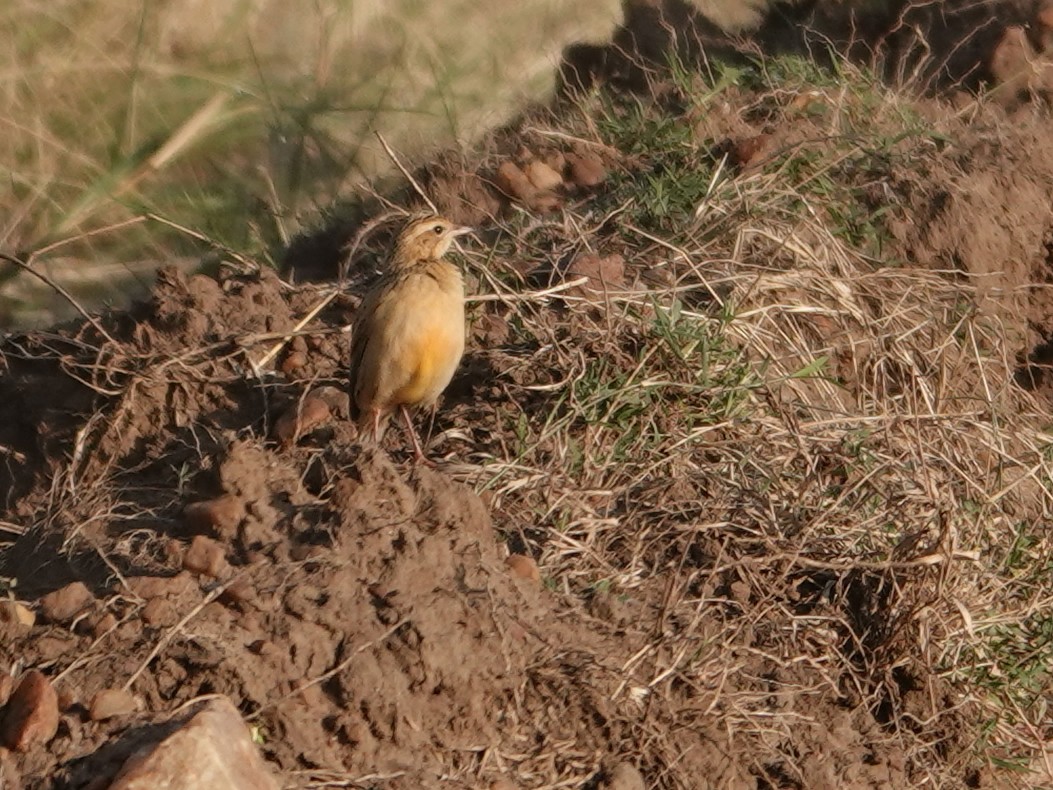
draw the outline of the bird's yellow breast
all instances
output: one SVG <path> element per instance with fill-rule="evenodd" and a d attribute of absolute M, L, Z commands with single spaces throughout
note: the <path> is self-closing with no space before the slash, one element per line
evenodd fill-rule
<path fill-rule="evenodd" d="M 449 382 L 463 351 L 463 337 L 453 333 L 440 330 L 420 335 L 415 340 L 412 347 L 407 349 L 405 361 L 409 376 L 405 383 L 393 394 L 392 400 L 396 403 L 410 405 L 430 402 L 436 399 Z"/>

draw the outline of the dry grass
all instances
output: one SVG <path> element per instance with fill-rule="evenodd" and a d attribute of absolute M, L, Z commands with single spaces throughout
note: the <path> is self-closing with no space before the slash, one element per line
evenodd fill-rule
<path fill-rule="evenodd" d="M 623 665 L 592 655 L 578 679 L 612 701 L 605 713 L 630 730 L 643 709 L 652 723 L 636 736 L 637 759 L 668 787 L 695 787 L 673 734 L 679 727 L 713 728 L 778 765 L 791 783 L 808 781 L 795 733 L 810 720 L 807 700 L 839 699 L 850 710 L 868 710 L 884 728 L 887 748 L 903 751 L 910 786 L 956 786 L 972 761 L 1020 769 L 997 780 L 1029 787 L 1049 776 L 1044 758 L 1048 647 L 1050 483 L 1053 470 L 1042 407 L 1014 383 L 1014 335 L 996 318 L 979 314 L 970 284 L 942 272 L 880 260 L 850 244 L 843 217 L 866 208 L 849 202 L 857 159 L 876 152 L 904 166 L 933 151 L 927 135 L 897 135 L 917 119 L 906 99 L 883 91 L 850 69 L 820 121 L 842 133 L 801 146 L 834 189 L 816 189 L 817 173 L 780 166 L 733 179 L 705 162 L 705 141 L 673 140 L 679 161 L 651 151 L 666 168 L 659 183 L 627 178 L 630 203 L 607 215 L 587 204 L 548 224 L 515 219 L 505 225 L 497 253 L 475 261 L 499 271 L 515 352 L 491 352 L 494 366 L 511 379 L 493 416 L 501 431 L 473 434 L 466 448 L 481 467 L 471 477 L 491 493 L 497 521 L 512 531 L 511 545 L 536 553 L 550 588 L 589 608 L 598 599 L 661 605 L 626 631 L 643 646 Z M 636 282 L 586 299 L 563 294 L 543 305 L 514 301 L 516 275 L 501 260 L 565 260 L 588 250 L 623 253 Z M 638 212 L 663 188 L 691 190 L 686 161 L 704 169 L 695 210 L 646 215 L 641 229 Z M 594 768 L 587 754 L 538 755 L 536 769 L 551 786 L 585 780 Z M 602 146 L 618 142 L 594 130 L 625 123 L 594 103 L 583 128 L 551 130 Z M 651 106 L 623 133 L 646 150 L 663 112 Z M 759 666 L 781 668 L 781 711 L 767 703 L 770 686 L 748 674 Z M 556 699 L 572 692 L 540 669 L 533 692 Z M 554 718 L 531 723 L 541 732 L 558 730 L 562 709 L 553 702 Z M 907 701 L 919 686 L 928 705 Z M 755 106 L 777 98 L 762 91 Z"/>
<path fill-rule="evenodd" d="M 503 4 L 500 10 L 461 0 L 397 9 L 378 3 L 320 2 L 304 10 L 265 0 L 213 4 L 187 0 L 161 5 L 120 0 L 49 6 L 18 0 L 0 10 L 5 68 L 0 86 L 0 169 L 9 174 L 9 188 L 1 203 L 0 250 L 35 258 L 92 305 L 143 291 L 160 261 L 179 259 L 188 268 L 235 250 L 266 263 L 321 207 L 387 170 L 388 164 L 372 133 L 381 130 L 401 149 L 422 157 L 439 148 L 464 143 L 549 91 L 561 48 L 576 40 L 606 38 L 616 22 L 616 4 L 606 0 L 587 3 Z M 67 312 L 14 272 L 8 272 L 0 310 L 7 325 L 45 324 Z M 189 231 L 142 218 L 154 215 Z"/>

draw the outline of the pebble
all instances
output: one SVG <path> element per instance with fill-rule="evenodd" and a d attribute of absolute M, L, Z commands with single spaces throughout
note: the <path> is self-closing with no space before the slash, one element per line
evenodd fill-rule
<path fill-rule="evenodd" d="M 123 689 L 104 689 L 95 694 L 89 708 L 89 718 L 93 721 L 99 721 L 136 712 L 139 708 L 138 700 L 133 694 Z"/>

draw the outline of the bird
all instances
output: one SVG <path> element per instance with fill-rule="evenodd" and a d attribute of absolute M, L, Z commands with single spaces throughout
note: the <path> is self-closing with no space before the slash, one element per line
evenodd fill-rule
<path fill-rule="evenodd" d="M 432 406 L 448 386 L 463 355 L 465 344 L 465 322 L 464 281 L 459 267 L 444 258 L 455 239 L 472 231 L 472 227 L 462 227 L 435 213 L 412 218 L 399 233 L 391 251 L 386 272 L 365 295 L 353 318 L 349 374 L 350 402 L 361 433 L 371 428 L 373 440 L 379 442 L 388 419 L 394 410 L 400 410 L 413 443 L 416 461 L 431 465 L 423 451 L 410 414 L 410 408 Z"/>

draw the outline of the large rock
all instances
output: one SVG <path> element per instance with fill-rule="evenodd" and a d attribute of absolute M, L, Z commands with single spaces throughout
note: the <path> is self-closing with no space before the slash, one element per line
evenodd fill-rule
<path fill-rule="evenodd" d="M 258 753 L 238 711 L 225 697 L 207 702 L 181 727 L 158 744 L 144 749 L 130 757 L 110 786 L 110 790 L 278 790 L 279 785 Z"/>
<path fill-rule="evenodd" d="M 0 725 L 0 745 L 19 752 L 25 752 L 38 745 L 45 744 L 53 738 L 56 733 L 59 721 L 58 697 L 48 678 L 38 670 L 32 669 L 23 674 L 8 701 Z"/>

